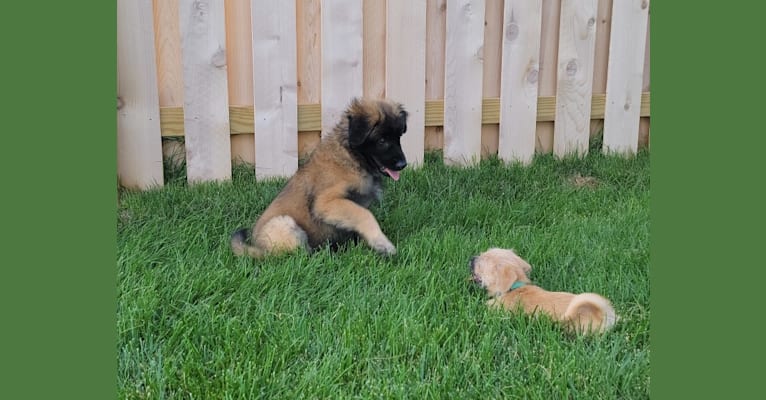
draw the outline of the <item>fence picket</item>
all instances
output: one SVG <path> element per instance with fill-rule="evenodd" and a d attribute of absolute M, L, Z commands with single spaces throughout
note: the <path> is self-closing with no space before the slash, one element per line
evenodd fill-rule
<path fill-rule="evenodd" d="M 606 91 L 607 72 L 609 51 L 609 41 L 611 30 L 611 20 L 612 0 L 598 0 L 597 21 L 596 40 L 594 54 L 594 75 L 592 87 L 593 95 L 604 95 Z M 591 115 L 590 130 L 589 128 L 591 138 L 595 137 L 603 131 L 603 119 L 598 119 Z"/>
<path fill-rule="evenodd" d="M 321 96 L 322 112 L 322 135 L 328 134 L 338 122 L 343 112 L 350 103 L 351 98 L 363 96 L 363 51 L 362 0 L 323 0 L 321 4 L 321 28 L 322 66 L 321 70 L 322 80 Z"/>
<path fill-rule="evenodd" d="M 611 36 L 604 123 L 604 134 L 603 147 L 605 151 L 629 154 L 637 152 L 640 114 L 641 93 L 644 64 L 644 51 L 648 16 L 649 0 L 615 1 L 612 18 L 614 29 Z"/>
<path fill-rule="evenodd" d="M 363 0 L 363 91 L 365 97 L 378 98 L 382 98 L 386 96 L 386 47 L 387 18 L 386 13 L 387 1 L 373 0 Z"/>
<path fill-rule="evenodd" d="M 483 68 L 482 55 L 484 32 L 485 0 L 455 0 L 447 2 L 446 25 L 444 102 L 444 162 L 448 164 L 468 165 L 479 161 L 481 149 L 482 85 Z"/>
<path fill-rule="evenodd" d="M 253 68 L 251 6 L 251 0 L 224 0 L 224 4 L 226 16 L 226 42 L 228 97 L 230 106 L 253 106 Z M 255 165 L 254 125 L 249 125 L 245 131 L 248 133 L 231 134 L 231 155 L 233 163 L 245 163 Z M 232 133 L 240 130 L 235 126 L 234 117 L 230 108 L 230 121 Z"/>
<path fill-rule="evenodd" d="M 159 104 L 161 108 L 170 107 L 183 107 L 183 77 L 181 63 L 181 51 L 178 0 L 166 0 L 164 1 L 153 1 L 154 11 L 154 23 L 157 75 L 159 95 Z M 185 162 L 185 149 L 182 141 L 162 141 L 163 157 L 179 165 Z M 160 113 L 162 130 L 165 123 Z"/>
<path fill-rule="evenodd" d="M 563 0 L 561 12 L 557 77 L 557 98 L 554 131 L 554 154 L 560 157 L 573 153 L 584 155 L 588 152 L 595 40 L 597 8 L 597 0 Z"/>
<path fill-rule="evenodd" d="M 413 166 L 422 165 L 424 154 L 425 83 L 426 0 L 387 0 L 386 79 L 386 94 L 388 98 L 401 102 L 409 114 L 407 132 L 402 138 L 402 145 L 409 164 Z"/>
<path fill-rule="evenodd" d="M 159 104 L 154 42 L 154 35 L 151 0 L 118 0 L 117 5 L 117 51 L 118 85 L 117 96 L 117 173 L 121 185 L 130 188 L 146 189 L 156 185 L 164 185 L 160 127 Z"/>
<path fill-rule="evenodd" d="M 643 77 L 642 92 L 646 93 L 650 93 L 650 31 L 651 17 L 649 17 L 647 23 L 644 56 L 644 70 Z M 639 125 L 639 148 L 650 147 L 649 135 L 650 127 L 650 118 L 646 116 L 642 113 Z M 651 15 L 651 8 L 649 11 L 649 15 Z"/>
<path fill-rule="evenodd" d="M 256 161 L 255 168 L 257 178 L 276 177 L 289 177 L 297 170 L 298 164 L 297 134 L 298 130 L 297 113 L 296 18 L 295 2 L 271 1 L 267 2 L 254 2 L 252 9 L 253 33 L 253 79 L 255 96 L 254 100 L 255 140 Z"/>
<path fill-rule="evenodd" d="M 504 2 L 495 0 L 485 1 L 484 41 L 482 49 L 483 72 L 482 83 L 482 98 L 499 98 L 500 94 L 502 61 L 502 39 Z M 481 127 L 481 157 L 484 158 L 488 156 L 497 154 L 499 138 L 499 125 L 495 123 L 483 123 Z M 487 110 L 483 110 L 484 115 Z"/>
<path fill-rule="evenodd" d="M 561 0 L 543 0 L 542 7 L 541 50 L 540 55 L 538 96 L 556 96 L 558 44 L 561 6 Z M 536 152 L 543 153 L 551 153 L 553 149 L 554 121 L 542 121 L 538 120 L 536 132 Z"/>
<path fill-rule="evenodd" d="M 498 155 L 502 160 L 529 163 L 534 155 L 537 117 L 540 42 L 541 38 L 542 0 L 506 0 L 504 14 L 503 45 L 503 67 L 500 100 L 501 107 Z"/>
<path fill-rule="evenodd" d="M 187 179 L 190 183 L 217 180 L 227 180 L 231 178 L 231 158 L 226 61 L 225 20 L 223 2 L 204 0 L 181 0 L 179 10 L 180 18 L 184 91 L 184 122 L 186 142 Z"/>
<path fill-rule="evenodd" d="M 444 96 L 444 65 L 446 26 L 446 0 L 427 0 L 426 11 L 426 57 L 425 96 L 427 100 L 442 100 Z M 426 150 L 443 149 L 443 128 L 440 123 L 439 126 L 430 126 L 426 124 L 424 131 L 424 146 Z"/>
<path fill-rule="evenodd" d="M 153 1 L 154 11 L 154 24 L 157 73 L 157 79 L 160 107 L 175 107 L 183 105 L 183 86 L 181 62 L 180 34 L 178 0 Z"/>
<path fill-rule="evenodd" d="M 321 17 L 320 2 L 315 0 L 297 0 L 296 5 L 297 55 L 298 101 L 299 105 L 316 105 L 319 110 L 321 99 L 321 53 Z M 316 120 L 319 127 L 315 130 L 300 132 L 298 136 L 298 146 L 300 155 L 310 154 L 319 142 L 321 127 L 321 109 L 316 114 Z M 299 111 L 299 127 L 301 123 L 301 115 Z"/>

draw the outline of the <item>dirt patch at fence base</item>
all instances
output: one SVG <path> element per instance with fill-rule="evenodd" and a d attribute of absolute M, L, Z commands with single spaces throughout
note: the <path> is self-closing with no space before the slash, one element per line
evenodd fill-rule
<path fill-rule="evenodd" d="M 589 176 L 583 176 L 579 173 L 569 178 L 569 183 L 573 185 L 574 187 L 579 188 L 594 188 L 599 185 L 599 181 L 595 177 Z"/>

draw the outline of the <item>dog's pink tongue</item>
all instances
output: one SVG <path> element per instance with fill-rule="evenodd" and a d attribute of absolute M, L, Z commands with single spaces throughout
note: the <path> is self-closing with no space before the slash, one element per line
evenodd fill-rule
<path fill-rule="evenodd" d="M 399 171 L 394 171 L 387 168 L 384 168 L 384 170 L 390 177 L 396 181 L 398 181 L 400 177 L 400 175 Z"/>

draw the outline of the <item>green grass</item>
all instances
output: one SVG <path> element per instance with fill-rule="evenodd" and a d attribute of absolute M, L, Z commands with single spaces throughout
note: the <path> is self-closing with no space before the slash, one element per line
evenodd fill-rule
<path fill-rule="evenodd" d="M 372 209 L 399 253 L 391 259 L 381 258 L 363 244 L 351 244 L 334 253 L 325 248 L 311 255 L 300 253 L 257 261 L 231 256 L 227 238 L 235 228 L 250 225 L 281 188 L 284 179 L 256 183 L 253 172 L 237 167 L 232 182 L 186 186 L 182 168 L 173 169 L 167 187 L 143 193 L 122 192 L 118 212 L 118 398 L 415 398 L 629 399 L 649 397 L 649 155 L 645 152 L 628 159 L 608 157 L 593 150 L 585 159 L 556 160 L 551 156 L 538 156 L 530 167 L 508 166 L 493 158 L 471 169 L 445 167 L 436 154 L 429 155 L 423 168 L 403 171 L 400 182 L 387 181 L 384 200 Z M 600 293 L 611 299 L 622 318 L 614 330 L 602 336 L 573 336 L 546 318 L 519 316 L 485 308 L 486 294 L 469 281 L 468 258 L 492 246 L 513 248 L 533 265 L 532 281 L 549 290 Z M 594 177 L 597 185 L 580 187 L 571 183 L 574 176 Z"/>

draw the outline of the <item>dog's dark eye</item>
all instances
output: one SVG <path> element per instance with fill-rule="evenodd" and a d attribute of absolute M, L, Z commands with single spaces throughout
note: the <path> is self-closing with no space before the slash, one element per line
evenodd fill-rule
<path fill-rule="evenodd" d="M 383 146 L 386 145 L 387 142 L 385 138 L 380 138 L 377 142 L 377 143 L 379 146 Z"/>

